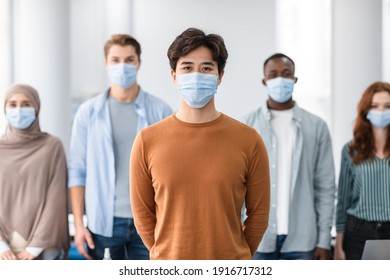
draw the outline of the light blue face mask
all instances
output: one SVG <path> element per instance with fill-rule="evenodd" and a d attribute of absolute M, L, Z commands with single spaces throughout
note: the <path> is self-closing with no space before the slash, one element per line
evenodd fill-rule
<path fill-rule="evenodd" d="M 26 129 L 30 127 L 35 120 L 36 118 L 35 113 L 35 109 L 32 107 L 21 107 L 17 108 L 6 108 L 6 116 L 8 121 L 11 125 L 13 127 L 17 129 Z"/>
<path fill-rule="evenodd" d="M 119 63 L 117 64 L 113 64 L 108 67 L 108 76 L 110 81 L 115 84 L 122 88 L 126 89 L 130 87 L 135 83 L 137 74 L 137 69 L 136 65 L 132 64 L 124 63 Z"/>
<path fill-rule="evenodd" d="M 202 108 L 206 106 L 211 99 L 216 93 L 217 87 L 218 75 L 210 74 L 206 74 L 195 72 L 194 73 L 184 74 L 178 74 L 177 76 L 179 87 L 179 94 L 190 107 L 195 108 Z"/>
<path fill-rule="evenodd" d="M 295 80 L 281 77 L 276 78 L 272 79 L 266 81 L 266 85 L 268 92 L 268 93 L 272 100 L 279 103 L 284 103 L 291 99 L 294 88 Z"/>
<path fill-rule="evenodd" d="M 378 128 L 386 128 L 390 123 L 390 110 L 382 111 L 380 111 L 374 110 L 373 109 L 369 111 L 367 115 L 367 119 L 371 122 L 371 124 Z"/>

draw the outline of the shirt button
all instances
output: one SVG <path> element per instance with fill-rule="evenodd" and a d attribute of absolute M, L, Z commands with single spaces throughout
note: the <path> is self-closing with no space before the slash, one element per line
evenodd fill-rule
<path fill-rule="evenodd" d="M 276 184 L 272 184 L 272 187 L 275 188 L 276 186 Z"/>
<path fill-rule="evenodd" d="M 275 208 L 277 206 L 274 204 L 272 204 L 272 207 Z"/>
<path fill-rule="evenodd" d="M 276 166 L 276 164 L 272 164 L 272 168 L 275 168 Z"/>
<path fill-rule="evenodd" d="M 276 226 L 276 224 L 271 225 L 275 228 Z"/>

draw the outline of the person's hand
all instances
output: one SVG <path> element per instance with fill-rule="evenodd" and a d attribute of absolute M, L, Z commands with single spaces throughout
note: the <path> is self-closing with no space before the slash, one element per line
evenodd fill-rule
<path fill-rule="evenodd" d="M 88 259 L 92 259 L 92 258 L 87 252 L 85 249 L 84 243 L 86 242 L 88 246 L 90 249 L 94 249 L 94 243 L 91 234 L 89 230 L 83 226 L 79 226 L 81 227 L 76 227 L 75 232 L 74 241 L 75 239 L 75 244 L 79 253 L 83 256 Z"/>
<path fill-rule="evenodd" d="M 330 260 L 331 258 L 331 254 L 330 250 L 329 250 L 322 248 L 316 247 L 314 251 L 314 259 L 317 260 Z"/>
<path fill-rule="evenodd" d="M 32 260 L 36 258 L 35 256 L 30 253 L 26 251 L 23 251 L 17 254 L 17 258 L 20 260 Z"/>
<path fill-rule="evenodd" d="M 335 249 L 334 258 L 336 260 L 344 260 L 346 259 L 345 252 L 343 249 L 343 247 L 344 233 L 342 232 L 338 232 L 336 235 Z"/>
<path fill-rule="evenodd" d="M 16 255 L 10 250 L 9 250 L 7 251 L 6 251 L 1 254 L 0 255 L 0 260 L 16 260 L 18 259 Z"/>
<path fill-rule="evenodd" d="M 341 248 L 343 247 L 337 246 L 336 245 L 335 250 L 334 259 L 337 260 L 344 260 L 346 259 L 344 250 Z"/>

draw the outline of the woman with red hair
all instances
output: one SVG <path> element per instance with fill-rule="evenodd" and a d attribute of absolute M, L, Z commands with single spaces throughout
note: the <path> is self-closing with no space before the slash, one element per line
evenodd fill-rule
<path fill-rule="evenodd" d="M 390 135 L 389 131 L 390 119 L 390 84 L 383 82 L 375 82 L 366 89 L 358 105 L 358 113 L 354 128 L 352 141 L 345 145 L 342 152 L 341 167 L 339 179 L 337 204 L 336 227 L 337 232 L 335 250 L 335 259 L 361 259 L 365 241 L 371 239 L 390 239 Z"/>

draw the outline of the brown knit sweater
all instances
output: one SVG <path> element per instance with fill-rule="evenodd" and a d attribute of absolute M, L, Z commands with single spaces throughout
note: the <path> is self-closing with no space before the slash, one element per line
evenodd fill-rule
<path fill-rule="evenodd" d="M 158 123 L 142 130 L 137 136 L 131 153 L 130 170 L 131 202 L 136 228 L 143 241 L 151 253 L 151 259 L 250 259 L 255 252 L 268 225 L 269 203 L 270 189 L 268 157 L 264 143 L 258 133 L 253 129 L 223 114 L 212 122 L 196 124 L 182 122 L 173 115 Z M 244 201 L 247 209 L 247 218 L 242 225 L 240 217 Z"/>

